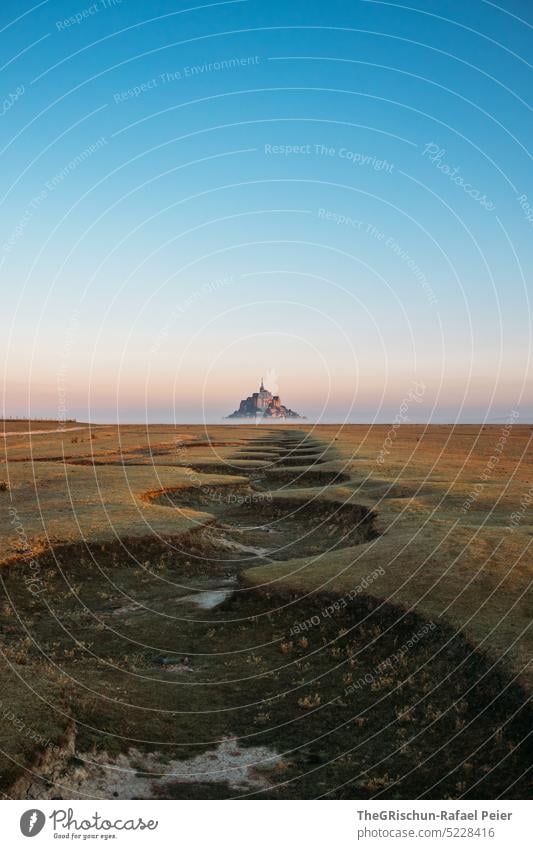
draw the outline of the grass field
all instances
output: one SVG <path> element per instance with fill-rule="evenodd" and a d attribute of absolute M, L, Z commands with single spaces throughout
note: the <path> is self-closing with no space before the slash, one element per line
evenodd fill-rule
<path fill-rule="evenodd" d="M 0 479 L 2 604 L 0 613 L 2 793 L 15 798 L 207 798 L 218 797 L 467 798 L 522 797 L 528 793 L 531 669 L 533 498 L 532 427 L 515 422 L 496 426 L 242 426 L 94 426 L 72 423 L 65 430 L 5 421 Z"/>

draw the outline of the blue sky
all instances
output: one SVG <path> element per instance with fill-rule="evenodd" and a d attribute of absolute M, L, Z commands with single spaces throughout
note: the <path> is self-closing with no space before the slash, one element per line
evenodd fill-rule
<path fill-rule="evenodd" d="M 408 412 L 413 421 L 502 421 L 516 408 L 524 421 L 533 418 L 530 357 L 533 194 L 531 159 L 531 11 L 524 2 L 420 2 L 412 6 L 391 2 L 265 2 L 261 0 L 207 4 L 97 0 L 31 4 L 7 0 L 0 10 L 2 65 L 0 255 L 5 323 L 0 345 L 4 367 L 4 405 L 7 415 L 69 415 L 101 421 L 218 421 L 267 374 L 287 404 L 320 421 L 391 421 L 415 381 L 424 386 L 423 398 Z"/>

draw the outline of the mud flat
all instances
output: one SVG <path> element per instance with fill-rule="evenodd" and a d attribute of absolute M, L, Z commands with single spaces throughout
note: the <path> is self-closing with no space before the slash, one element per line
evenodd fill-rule
<path fill-rule="evenodd" d="M 295 431 L 278 430 L 269 438 L 248 438 L 246 454 L 269 447 L 277 459 L 265 467 L 235 467 L 241 446 L 221 459 L 196 462 L 179 486 L 163 486 L 143 494 L 143 510 L 164 512 L 170 527 L 186 513 L 195 523 L 187 533 L 123 537 L 111 541 L 61 544 L 39 555 L 38 585 L 21 579 L 25 567 L 20 557 L 4 567 L 3 580 L 6 601 L 0 615 L 0 636 L 7 664 L 1 672 L 4 688 L 12 681 L 9 710 L 21 732 L 2 759 L 2 791 L 13 798 L 409 798 L 521 798 L 527 791 L 527 737 L 532 719 L 525 692 L 509 672 L 505 656 L 496 661 L 443 619 L 429 619 L 419 610 L 392 603 L 383 591 L 386 570 L 378 565 L 343 592 L 288 580 L 293 571 L 304 576 L 345 558 L 352 561 L 380 541 L 379 511 L 344 489 L 350 478 L 345 461 L 330 469 L 317 468 L 316 457 L 336 458 L 330 445 Z M 28 688 L 40 696 L 29 702 Z"/>

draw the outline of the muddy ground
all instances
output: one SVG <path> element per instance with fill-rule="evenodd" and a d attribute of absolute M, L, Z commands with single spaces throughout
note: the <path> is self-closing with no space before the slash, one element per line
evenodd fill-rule
<path fill-rule="evenodd" d="M 383 601 L 373 577 L 343 596 L 327 591 L 301 595 L 268 582 L 252 587 L 246 577 L 248 570 L 298 558 L 313 564 L 341 550 L 367 545 L 381 534 L 376 511 L 341 497 L 335 487 L 349 479 L 349 473 L 331 467 L 336 449 L 305 433 L 280 430 L 236 448 L 227 461 L 192 464 L 186 483 L 148 493 L 150 502 L 197 518 L 186 534 L 58 546 L 40 558 L 39 585 L 21 579 L 17 563 L 4 570 L 0 635 L 4 652 L 3 685 L 13 689 L 1 724 L 6 738 L 17 724 L 23 742 L 6 750 L 2 765 L 2 792 L 13 798 L 377 798 L 520 798 L 528 793 L 528 749 L 531 716 L 526 697 L 503 660 L 495 662 L 443 621 L 429 621 L 416 612 Z M 222 474 L 234 477 L 223 484 L 202 476 Z"/>

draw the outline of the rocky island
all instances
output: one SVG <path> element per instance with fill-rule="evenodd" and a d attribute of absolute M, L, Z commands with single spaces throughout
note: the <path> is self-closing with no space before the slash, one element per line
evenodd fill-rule
<path fill-rule="evenodd" d="M 250 418 L 282 418 L 301 419 L 305 417 L 290 409 L 281 403 L 280 395 L 274 395 L 264 387 L 263 379 L 261 379 L 261 384 L 259 390 L 241 401 L 238 409 L 226 417 L 227 419 Z"/>

